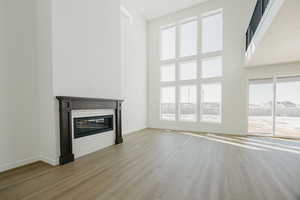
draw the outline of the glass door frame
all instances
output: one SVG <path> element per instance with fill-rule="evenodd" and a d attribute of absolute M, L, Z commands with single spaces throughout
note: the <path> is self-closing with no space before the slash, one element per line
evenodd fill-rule
<path fill-rule="evenodd" d="M 266 78 L 249 79 L 247 83 L 247 103 L 246 107 L 247 117 L 247 134 L 245 135 L 256 136 L 274 136 L 275 121 L 274 120 L 276 106 L 274 106 L 274 100 L 275 96 L 276 88 L 274 87 L 275 79 L 274 77 L 264 77 Z M 249 107 L 250 89 L 249 85 L 250 87 L 251 82 L 258 81 L 266 81 L 267 84 L 267 80 L 270 80 L 270 83 L 268 84 L 272 84 L 273 93 L 272 94 L 272 129 L 272 133 L 266 133 L 260 132 L 262 133 L 256 132 L 249 132 Z"/>
<path fill-rule="evenodd" d="M 291 78 L 295 77 L 295 78 L 299 77 L 300 79 L 300 75 L 296 74 L 297 75 L 289 75 L 275 76 L 262 78 L 252 79 L 248 79 L 247 92 L 247 135 L 255 136 L 262 136 L 281 137 L 285 137 L 277 134 L 276 135 L 276 130 L 277 106 L 277 86 L 278 82 L 277 80 L 281 78 Z M 273 90 L 272 109 L 272 133 L 253 133 L 249 132 L 249 105 L 250 89 L 250 85 L 251 81 L 255 81 L 266 80 L 269 79 L 273 80 L 272 82 L 273 86 Z M 292 136 L 286 136 L 292 138 L 294 137 Z M 297 138 L 299 137 L 295 137 L 293 138 Z"/>

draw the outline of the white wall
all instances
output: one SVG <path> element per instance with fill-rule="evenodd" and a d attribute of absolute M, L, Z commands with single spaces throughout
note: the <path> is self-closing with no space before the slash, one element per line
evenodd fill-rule
<path fill-rule="evenodd" d="M 6 94 L 7 87 L 5 78 L 6 76 L 7 71 L 6 58 L 6 46 L 4 45 L 0 45 L 0 106 L 0 121 L 7 122 L 6 118 L 6 114 L 8 110 L 6 106 L 8 98 L 6 96 L 5 98 Z M 9 139 L 9 135 L 3 134 L 8 131 L 8 128 L 7 123 L 1 123 L 0 126 L 0 165 L 5 165 L 8 159 L 7 157 L 6 159 L 7 150 L 5 150 L 10 148 L 6 146 L 5 141 Z M 5 30 L 6 23 L 6 19 L 5 6 L 4 8 L 5 3 L 4 1 L 0 1 L 0 30 Z M 5 44 L 5 33 L 4 31 L 0 31 L 0 44 Z"/>
<path fill-rule="evenodd" d="M 124 134 L 131 133 L 131 132 L 146 128 L 147 114 L 147 73 L 146 50 L 146 23 L 144 18 L 138 13 L 134 11 L 134 9 L 129 9 L 127 4 L 126 9 L 127 13 L 121 13 L 121 44 L 122 54 L 121 58 L 122 62 L 122 99 L 126 99 L 123 105 L 123 116 L 122 114 L 123 130 Z"/>
<path fill-rule="evenodd" d="M 148 93 L 149 97 L 148 110 L 148 125 L 152 128 L 163 128 L 184 130 L 197 131 L 205 131 L 218 133 L 239 134 L 246 134 L 247 130 L 247 83 L 248 78 L 264 76 L 272 73 L 283 74 L 290 74 L 300 70 L 296 65 L 287 65 L 263 67 L 248 70 L 244 68 L 245 36 L 246 30 L 250 20 L 256 1 L 250 0 L 233 0 L 229 2 L 225 0 L 212 0 L 194 7 L 150 21 L 148 24 L 148 66 L 149 70 L 148 81 Z M 199 16 L 205 12 L 215 10 L 223 7 L 224 17 L 224 61 L 223 70 L 224 74 L 223 79 L 223 103 L 222 107 L 223 111 L 222 117 L 223 121 L 221 125 L 205 123 L 164 122 L 159 120 L 159 94 L 159 76 L 159 27 L 171 23 L 190 17 Z"/>
<path fill-rule="evenodd" d="M 59 155 L 59 138 L 58 105 L 55 95 L 109 98 L 124 98 L 126 102 L 123 108 L 123 124 L 125 133 L 144 128 L 146 124 L 146 103 L 147 99 L 146 74 L 146 25 L 143 19 L 134 12 L 134 24 L 126 25 L 129 31 L 126 36 L 126 42 L 132 46 L 126 46 L 127 50 L 131 50 L 133 54 L 127 54 L 128 65 L 121 67 L 121 41 L 120 4 L 118 0 L 104 0 L 100 1 L 94 0 L 29 0 L 25 1 L 19 0 L 0 0 L 0 122 L 0 171 L 38 160 L 43 160 L 51 164 L 57 164 Z"/>
<path fill-rule="evenodd" d="M 38 114 L 39 134 L 40 140 L 39 149 L 40 159 L 51 164 L 56 164 L 58 161 L 57 155 L 59 154 L 59 140 L 57 110 L 57 101 L 54 96 L 53 81 L 53 74 L 52 45 L 52 0 L 45 0 L 41 1 L 37 0 L 37 24 L 38 26 L 37 31 L 38 53 L 37 57 L 38 65 L 37 71 L 38 87 Z"/>
<path fill-rule="evenodd" d="M 38 160 L 43 160 L 51 164 L 57 164 L 59 155 L 59 138 L 58 105 L 55 96 L 60 95 L 108 98 L 125 98 L 123 117 L 124 133 L 146 127 L 146 43 L 146 25 L 142 18 L 136 15 L 134 24 L 129 28 L 134 37 L 128 34 L 126 40 L 134 43 L 132 47 L 139 59 L 134 59 L 131 53 L 128 58 L 130 64 L 121 68 L 121 42 L 120 5 L 118 0 L 104 0 L 100 1 L 92 0 L 83 1 L 79 0 L 30 0 L 26 1 L 16 0 L 0 0 L 0 92 L 0 171 Z"/>
<path fill-rule="evenodd" d="M 129 31 L 125 38 L 130 45 L 126 51 L 130 52 L 126 58 L 128 61 L 128 65 L 121 65 L 121 40 L 120 5 L 118 0 L 104 0 L 100 1 L 92 0 L 52 0 L 52 5 L 50 11 L 51 15 L 50 19 L 44 16 L 45 23 L 40 34 L 41 39 L 40 44 L 41 48 L 51 49 L 51 51 L 45 50 L 40 55 L 44 68 L 40 70 L 40 81 L 47 80 L 41 84 L 41 108 L 46 105 L 45 113 L 41 117 L 42 122 L 41 129 L 41 145 L 42 159 L 52 164 L 58 163 L 59 152 L 59 138 L 58 105 L 55 96 L 72 96 L 102 98 L 109 98 L 126 99 L 123 108 L 123 131 L 126 133 L 145 128 L 146 124 L 147 96 L 146 77 L 146 26 L 145 21 L 136 14 L 134 16 L 134 23 L 127 26 Z M 49 28 L 48 23 L 52 24 L 50 28 L 51 35 L 49 36 Z M 42 8 L 46 8 L 45 3 L 41 3 Z M 48 13 L 50 9 L 46 9 L 43 13 Z M 43 88 L 48 88 L 44 92 Z"/>
<path fill-rule="evenodd" d="M 300 25 L 298 19 L 300 18 L 300 14 L 299 10 L 300 6 L 300 1 L 294 0 L 273 0 L 269 2 L 269 6 L 264 15 L 259 26 L 257 28 L 247 52 L 248 53 L 247 60 L 247 67 L 250 67 L 262 65 L 269 65 L 275 63 L 300 62 L 300 41 L 299 37 L 300 33 Z"/>
<path fill-rule="evenodd" d="M 120 98 L 121 94 L 120 48 L 120 31 L 119 0 L 84 0 L 53 0 L 53 31 L 53 56 L 54 78 L 54 95 L 112 98 Z"/>
<path fill-rule="evenodd" d="M 269 65 L 261 67 L 257 67 L 249 68 L 247 71 L 247 75 L 248 79 L 255 79 L 266 78 L 270 78 L 274 76 L 283 76 L 300 75 L 300 62 L 294 62 L 292 63 L 285 63 L 273 65 Z"/>
<path fill-rule="evenodd" d="M 38 159 L 38 149 L 39 139 L 37 136 L 37 125 L 36 92 L 37 92 L 36 65 L 37 46 L 36 37 L 36 7 L 35 0 L 22 1 L 20 0 L 0 0 L 0 7 L 0 75 L 0 137 L 0 171 L 4 170 L 34 161 Z"/>
<path fill-rule="evenodd" d="M 54 96 L 73 96 L 103 98 L 121 98 L 121 76 L 120 53 L 120 31 L 119 0 L 107 0 L 103 1 L 89 0 L 85 1 L 77 0 L 52 0 L 47 3 L 43 2 L 38 4 L 40 13 L 39 17 L 40 25 L 39 34 L 40 38 L 39 42 L 39 46 L 42 50 L 39 55 L 39 59 L 41 67 L 39 71 L 40 83 L 40 107 L 44 112 L 40 114 L 41 150 L 41 159 L 52 164 L 57 164 L 60 152 L 59 149 L 59 123 L 58 102 Z"/>

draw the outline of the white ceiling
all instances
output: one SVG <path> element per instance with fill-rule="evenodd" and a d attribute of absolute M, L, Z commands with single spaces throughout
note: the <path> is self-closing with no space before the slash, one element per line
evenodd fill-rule
<path fill-rule="evenodd" d="M 168 14 L 174 12 L 184 9 L 197 4 L 202 3 L 209 0 L 121 0 L 121 3 L 125 5 L 131 5 L 129 6 L 135 9 L 148 20 Z"/>
<path fill-rule="evenodd" d="M 273 64 L 293 62 L 300 60 L 300 22 L 299 24 L 300 16 L 300 10 L 299 12 L 300 4 L 300 0 L 286 0 L 279 12 L 275 18 L 272 23 L 261 42 L 258 45 L 249 63 L 249 66 L 269 65 Z"/>

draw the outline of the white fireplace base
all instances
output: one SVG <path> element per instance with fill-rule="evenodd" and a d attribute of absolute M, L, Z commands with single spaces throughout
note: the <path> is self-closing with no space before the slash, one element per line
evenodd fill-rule
<path fill-rule="evenodd" d="M 110 131 L 93 135 L 75 139 L 74 136 L 74 118 L 83 117 L 101 116 L 104 115 L 113 115 L 115 119 L 115 117 L 114 110 L 110 110 L 102 109 L 100 110 L 73 110 L 72 113 L 72 137 L 73 151 L 75 158 L 76 159 L 83 156 L 94 152 L 115 144 L 115 120 L 113 120 L 114 126 L 113 124 L 114 130 Z"/>

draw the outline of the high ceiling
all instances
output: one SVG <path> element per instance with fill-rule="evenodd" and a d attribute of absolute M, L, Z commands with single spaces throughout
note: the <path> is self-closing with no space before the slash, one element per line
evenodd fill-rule
<path fill-rule="evenodd" d="M 123 3 L 135 9 L 147 19 L 151 19 L 165 15 L 170 13 L 175 12 L 194 5 L 197 4 L 202 3 L 209 0 L 121 0 L 121 3 Z"/>

